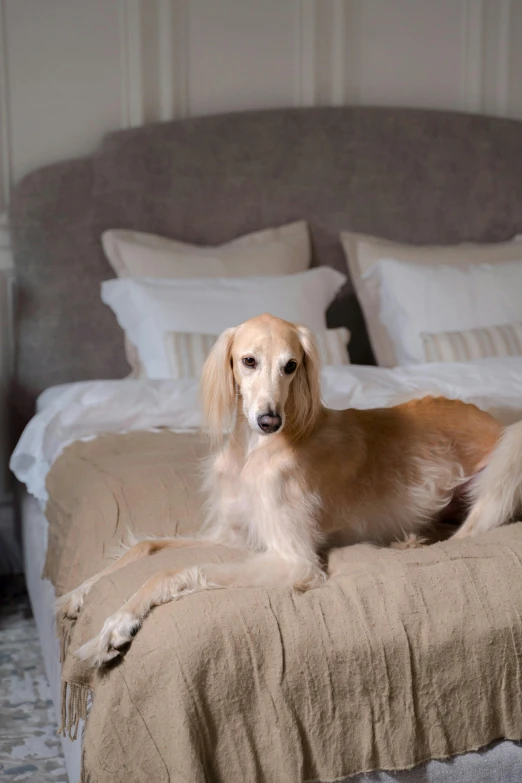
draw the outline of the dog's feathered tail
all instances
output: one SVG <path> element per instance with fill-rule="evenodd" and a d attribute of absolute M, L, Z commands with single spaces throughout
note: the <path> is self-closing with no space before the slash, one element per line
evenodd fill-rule
<path fill-rule="evenodd" d="M 475 478 L 470 489 L 472 503 L 470 511 L 464 523 L 454 537 L 462 537 L 490 530 L 512 520 L 515 515 L 522 512 L 522 421 L 506 428 L 491 456 L 487 465 Z"/>

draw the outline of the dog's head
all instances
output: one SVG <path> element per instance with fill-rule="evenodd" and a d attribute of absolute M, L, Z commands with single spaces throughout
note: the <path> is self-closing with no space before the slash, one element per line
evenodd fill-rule
<path fill-rule="evenodd" d="M 204 366 L 202 378 L 202 393 L 203 409 L 210 435 L 219 440 L 226 429 L 230 428 L 236 412 L 242 413 L 252 430 L 261 435 L 270 435 L 286 428 L 295 438 L 300 438 L 312 429 L 320 409 L 319 358 L 313 337 L 308 329 L 292 324 L 270 315 L 261 315 L 224 332 L 217 340 Z"/>

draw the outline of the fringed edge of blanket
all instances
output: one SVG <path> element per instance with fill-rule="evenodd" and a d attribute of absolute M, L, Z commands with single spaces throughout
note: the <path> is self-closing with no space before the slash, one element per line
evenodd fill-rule
<path fill-rule="evenodd" d="M 84 684 L 62 680 L 61 691 L 61 722 L 58 730 L 58 734 L 68 738 L 72 741 L 77 740 L 80 723 L 87 720 L 89 701 L 91 694 L 90 687 Z"/>
<path fill-rule="evenodd" d="M 91 694 L 90 685 L 66 680 L 62 676 L 61 691 L 61 702 L 60 706 L 61 720 L 58 735 L 67 737 L 72 741 L 77 739 L 81 720 L 86 721 L 88 712 L 89 698 Z M 67 654 L 75 621 L 70 619 L 63 615 L 56 615 L 56 632 L 59 640 L 60 654 L 60 664 L 64 664 Z"/>
<path fill-rule="evenodd" d="M 60 665 L 64 663 L 67 655 L 68 649 L 75 620 L 71 620 L 62 614 L 56 614 L 56 634 L 59 641 L 60 655 Z"/>
<path fill-rule="evenodd" d="M 89 686 L 79 683 L 62 680 L 61 693 L 61 724 L 58 730 L 58 734 L 68 738 L 72 741 L 77 739 L 81 721 L 86 726 L 90 704 L 91 690 Z M 92 776 L 86 769 L 86 748 L 84 742 L 81 753 L 80 779 L 78 783 L 94 783 Z"/>

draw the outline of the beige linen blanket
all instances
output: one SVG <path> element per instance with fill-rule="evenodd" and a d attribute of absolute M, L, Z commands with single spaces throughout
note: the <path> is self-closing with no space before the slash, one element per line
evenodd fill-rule
<path fill-rule="evenodd" d="M 449 542 L 404 552 L 361 545 L 331 551 L 328 564 L 329 580 L 320 588 L 301 595 L 290 590 L 232 589 L 200 593 L 154 609 L 122 661 L 106 671 L 93 673 L 71 653 L 100 629 L 106 617 L 118 608 L 146 579 L 160 569 L 237 556 L 223 547 L 166 551 L 113 573 L 94 588 L 75 626 L 60 629 L 69 646 L 63 667 L 65 716 L 64 727 L 74 733 L 76 721 L 85 715 L 88 692 L 93 696 L 85 733 L 82 778 L 83 783 L 207 783 L 299 783 L 303 781 L 334 781 L 364 770 L 398 769 L 477 748 L 498 737 L 522 738 L 522 522 L 469 541 Z M 166 534 L 195 530 L 201 522 L 201 498 L 198 492 L 198 461 L 207 451 L 200 437 L 163 432 L 105 436 L 70 446 L 56 462 L 48 477 L 50 535 L 46 571 L 60 593 L 71 588 L 105 564 L 108 549 L 125 537 L 126 529 Z"/>

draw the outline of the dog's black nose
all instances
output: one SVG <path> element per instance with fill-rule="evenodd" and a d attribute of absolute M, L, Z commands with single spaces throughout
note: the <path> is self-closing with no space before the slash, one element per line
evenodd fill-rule
<path fill-rule="evenodd" d="M 282 422 L 281 417 L 277 414 L 271 411 L 268 412 L 268 413 L 258 416 L 257 421 L 258 425 L 262 431 L 268 434 L 273 433 L 280 429 Z"/>

